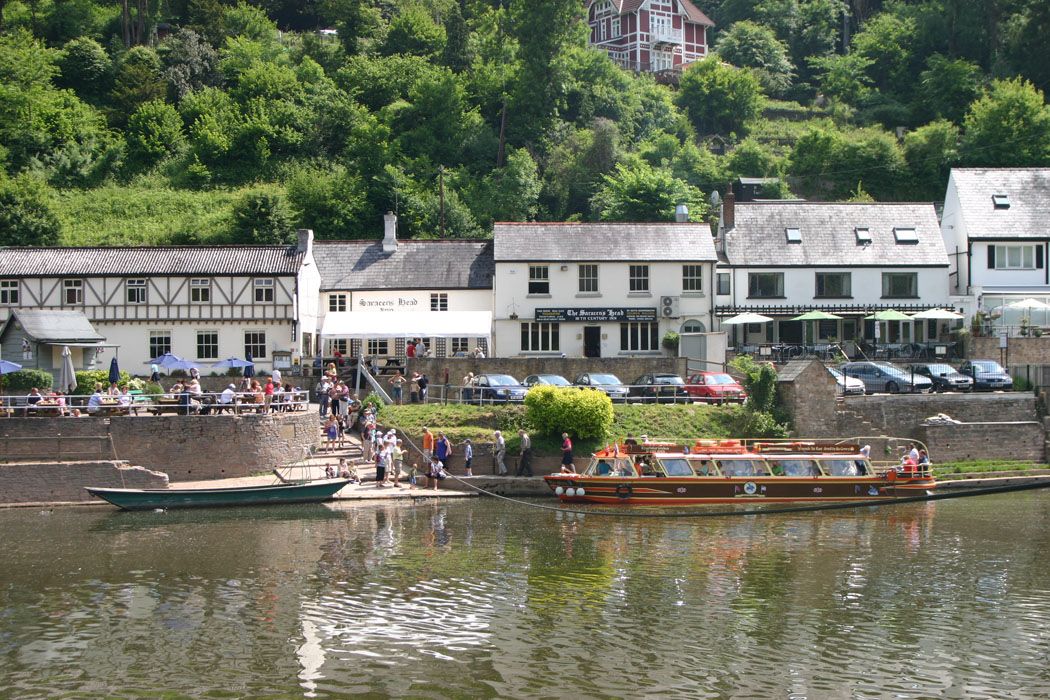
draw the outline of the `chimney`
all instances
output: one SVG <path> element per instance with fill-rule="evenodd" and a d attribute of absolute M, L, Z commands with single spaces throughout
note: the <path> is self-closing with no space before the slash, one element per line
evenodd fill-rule
<path fill-rule="evenodd" d="M 687 206 L 685 203 L 681 203 L 676 206 L 675 213 L 675 221 L 678 223 L 689 223 L 689 211 Z"/>
<path fill-rule="evenodd" d="M 296 252 L 311 253 L 314 239 L 314 232 L 310 229 L 297 229 L 297 241 Z"/>
<path fill-rule="evenodd" d="M 390 254 L 396 252 L 398 246 L 396 234 L 397 228 L 397 217 L 393 213 L 388 211 L 384 218 L 384 226 L 383 253 Z"/>
<path fill-rule="evenodd" d="M 735 224 L 735 196 L 731 186 L 729 186 L 723 198 L 722 203 L 721 230 L 730 230 L 734 228 Z"/>

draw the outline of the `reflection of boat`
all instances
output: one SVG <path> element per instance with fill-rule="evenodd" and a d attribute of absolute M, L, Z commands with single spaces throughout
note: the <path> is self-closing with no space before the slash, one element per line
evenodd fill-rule
<path fill-rule="evenodd" d="M 581 474 L 552 474 L 544 477 L 549 487 L 563 502 L 662 505 L 818 501 L 875 501 L 922 495 L 937 485 L 928 465 L 904 467 L 902 472 L 890 465 L 875 466 L 857 443 L 825 441 L 778 441 L 698 440 L 690 449 L 673 443 L 644 442 L 619 445 L 595 453 L 588 468 Z"/>
<path fill-rule="evenodd" d="M 125 510 L 138 510 L 284 504 L 321 502 L 333 498 L 336 493 L 349 483 L 350 479 L 324 479 L 299 483 L 284 483 L 261 486 L 189 489 L 128 489 L 85 487 L 88 492 Z"/>
<path fill-rule="evenodd" d="M 96 513 L 100 517 L 88 528 L 93 532 L 119 532 L 185 525 L 220 524 L 247 522 L 257 523 L 266 522 L 344 520 L 346 515 L 332 507 L 330 502 L 300 504 L 248 506 L 232 508 L 178 509 L 165 513 L 160 517 L 152 511 L 138 511 L 134 513 L 107 510 L 103 513 Z"/>

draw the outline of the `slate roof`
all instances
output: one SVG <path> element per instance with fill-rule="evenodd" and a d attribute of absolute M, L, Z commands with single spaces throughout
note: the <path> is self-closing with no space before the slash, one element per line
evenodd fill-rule
<path fill-rule="evenodd" d="M 686 17 L 688 21 L 714 27 L 714 23 L 698 8 L 689 0 L 678 0 L 681 6 L 682 12 Z M 622 14 L 634 12 L 638 10 L 644 5 L 646 0 L 613 0 L 613 4 L 617 9 L 618 14 Z"/>
<path fill-rule="evenodd" d="M 491 289 L 494 269 L 491 240 L 399 240 L 396 252 L 385 255 L 381 241 L 315 241 L 314 256 L 321 277 L 320 290 L 431 289 Z"/>
<path fill-rule="evenodd" d="M 735 227 L 726 232 L 726 256 L 732 266 L 779 267 L 797 266 L 824 267 L 874 266 L 886 267 L 949 266 L 944 247 L 934 206 L 929 203 L 831 203 L 770 201 L 739 203 L 735 205 Z M 918 243 L 902 244 L 896 242 L 894 227 L 915 229 Z M 868 228 L 872 241 L 870 245 L 857 244 L 856 228 Z M 801 243 L 787 243 L 786 228 L 801 229 Z"/>
<path fill-rule="evenodd" d="M 1018 238 L 1050 238 L 1050 168 L 1006 168 L 1000 169 L 984 168 L 962 169 L 958 168 L 951 171 L 950 180 L 956 188 L 959 196 L 962 217 L 969 237 L 973 239 Z M 1010 205 L 1008 209 L 994 209 L 992 195 L 1008 194 Z"/>
<path fill-rule="evenodd" d="M 86 276 L 170 275 L 297 275 L 304 254 L 294 246 L 144 246 L 140 247 L 78 247 L 60 248 L 0 247 L 0 276 L 41 277 Z"/>
<path fill-rule="evenodd" d="M 543 262 L 548 261 L 715 261 L 717 258 L 709 224 L 704 223 L 497 223 L 494 228 L 495 258 L 496 262 L 525 261 Z"/>
<path fill-rule="evenodd" d="M 0 334 L 10 324 L 17 321 L 25 332 L 31 339 L 46 343 L 82 343 L 104 341 L 105 337 L 97 332 L 83 312 L 71 310 L 48 310 L 14 309 L 4 326 L 0 328 Z"/>

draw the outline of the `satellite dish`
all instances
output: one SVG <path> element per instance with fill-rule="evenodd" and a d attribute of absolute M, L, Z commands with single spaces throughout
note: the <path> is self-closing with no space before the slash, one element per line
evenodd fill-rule
<path fill-rule="evenodd" d="M 713 190 L 709 198 L 710 203 L 715 207 L 719 206 L 721 202 L 721 198 L 717 190 Z"/>

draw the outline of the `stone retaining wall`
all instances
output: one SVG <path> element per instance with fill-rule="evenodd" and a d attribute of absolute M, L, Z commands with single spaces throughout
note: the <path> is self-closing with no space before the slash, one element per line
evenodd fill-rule
<path fill-rule="evenodd" d="M 0 421 L 0 462 L 11 458 L 17 442 L 20 457 L 56 461 L 62 458 L 53 442 L 9 440 L 3 438 L 72 437 L 83 438 L 111 436 L 115 456 L 136 465 L 167 473 L 172 481 L 199 480 L 246 476 L 300 459 L 306 448 L 319 444 L 318 416 L 315 410 L 274 414 L 254 414 L 206 416 L 181 416 L 173 415 L 101 418 L 11 418 Z M 26 444 L 34 445 L 30 453 Z"/>
<path fill-rule="evenodd" d="M 0 503 L 100 502 L 84 490 L 84 486 L 94 486 L 116 488 L 167 488 L 168 477 L 162 473 L 128 465 L 122 461 L 103 460 L 99 461 L 73 461 L 61 463 L 21 462 L 0 465 Z"/>
<path fill-rule="evenodd" d="M 970 423 L 1034 421 L 1037 417 L 1035 396 L 1029 392 L 1006 392 L 1002 393 L 938 394 L 917 394 L 857 396 L 846 397 L 844 401 L 845 408 L 870 423 L 881 432 L 892 436 L 917 437 L 915 431 L 925 418 L 940 413 L 946 414 L 958 421 Z"/>
<path fill-rule="evenodd" d="M 1001 357 L 1005 358 L 1004 364 L 1017 365 L 1029 364 L 1034 365 L 1050 364 L 1050 334 L 1038 338 L 1032 337 L 1009 337 L 1007 351 L 1000 353 L 1000 337 L 972 337 L 967 340 L 968 357 L 975 359 L 991 359 L 999 362 Z"/>
<path fill-rule="evenodd" d="M 1021 460 L 1042 464 L 1045 460 L 1044 427 L 1037 421 L 1019 421 L 1015 422 L 984 422 L 920 426 L 917 430 L 916 437 L 925 442 L 936 461 L 941 463 L 958 461 L 986 459 Z"/>

